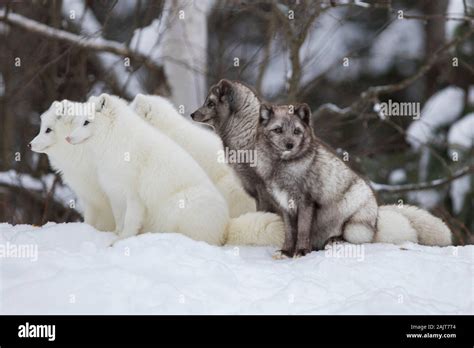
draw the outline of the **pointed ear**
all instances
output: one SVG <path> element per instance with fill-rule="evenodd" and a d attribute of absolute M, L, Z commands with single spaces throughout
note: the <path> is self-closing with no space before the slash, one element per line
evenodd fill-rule
<path fill-rule="evenodd" d="M 135 107 L 135 108 L 140 107 L 146 104 L 145 95 L 144 95 L 140 93 L 138 94 L 137 94 L 131 104 Z"/>
<path fill-rule="evenodd" d="M 304 103 L 297 105 L 294 111 L 294 115 L 295 114 L 305 123 L 309 125 L 309 124 L 311 117 L 311 110 L 309 106 L 305 103 Z"/>
<path fill-rule="evenodd" d="M 104 109 L 107 105 L 108 107 L 109 100 L 109 96 L 106 94 L 104 93 L 100 95 L 95 102 L 95 109 L 96 111 L 100 111 Z"/>
<path fill-rule="evenodd" d="M 58 119 L 64 114 L 64 104 L 63 102 L 55 101 L 54 103 L 53 101 L 52 107 L 54 111 L 54 116 L 55 114 L 57 120 Z"/>
<path fill-rule="evenodd" d="M 211 93 L 218 97 L 220 100 L 221 95 L 221 91 L 219 87 L 219 85 L 214 85 L 211 89 Z"/>
<path fill-rule="evenodd" d="M 218 84 L 222 95 L 229 95 L 231 94 L 233 89 L 232 82 L 226 79 L 221 79 Z"/>
<path fill-rule="evenodd" d="M 224 98 L 230 103 L 234 102 L 233 101 L 234 94 L 233 90 L 233 85 L 232 81 L 225 79 L 221 79 L 217 85 L 216 86 L 217 92 L 219 93 L 215 93 L 219 98 L 220 100 L 224 100 Z"/>
<path fill-rule="evenodd" d="M 144 100 L 145 95 L 144 95 L 140 93 L 139 93 L 135 96 L 134 100 L 138 102 L 140 102 Z"/>
<path fill-rule="evenodd" d="M 273 115 L 273 110 L 271 106 L 262 103 L 260 107 L 259 120 L 260 124 L 264 125 L 265 126 Z"/>

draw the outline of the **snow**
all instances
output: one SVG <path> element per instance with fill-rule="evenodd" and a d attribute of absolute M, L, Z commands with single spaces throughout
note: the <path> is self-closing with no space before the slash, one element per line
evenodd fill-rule
<path fill-rule="evenodd" d="M 469 113 L 451 126 L 448 133 L 449 155 L 453 158 L 455 151 L 458 155 L 458 161 L 463 157 L 463 153 L 460 149 L 469 151 L 474 144 L 474 113 Z M 465 197 L 471 189 L 471 176 L 464 176 L 452 182 L 450 188 L 450 194 L 453 204 L 453 209 L 455 213 L 460 213 L 463 207 Z"/>
<path fill-rule="evenodd" d="M 137 77 L 137 75 L 126 70 L 124 58 L 108 52 L 102 52 L 97 54 L 98 57 L 104 69 L 111 72 L 115 77 L 120 86 L 124 86 L 125 94 L 132 99 L 137 94 L 146 92 L 144 88 Z M 63 16 L 73 22 L 76 21 L 80 21 L 81 33 L 82 34 L 88 37 L 95 37 L 99 39 L 101 36 L 102 26 L 96 18 L 92 11 L 87 7 L 83 0 L 69 0 L 63 2 L 62 9 Z M 70 18 L 71 10 L 75 15 L 75 19 Z"/>
<path fill-rule="evenodd" d="M 25 173 L 19 173 L 14 170 L 8 170 L 10 171 L 0 172 L 0 183 L 6 184 L 11 186 L 22 187 L 29 190 L 39 191 L 46 193 L 50 191 L 56 178 L 54 174 L 48 174 L 44 175 L 40 178 L 37 178 Z M 57 184 L 54 193 L 54 197 L 58 202 L 62 202 L 66 206 L 70 204 L 71 200 L 76 200 L 76 196 L 68 186 Z M 83 211 L 79 202 L 76 207 L 80 212 Z"/>
<path fill-rule="evenodd" d="M 303 85 L 324 73 L 337 63 L 340 68 L 332 70 L 328 73 L 328 77 L 332 80 L 340 81 L 355 78 L 360 73 L 360 64 L 356 58 L 350 58 L 348 67 L 343 67 L 343 60 L 355 46 L 365 41 L 367 33 L 358 25 L 350 21 L 343 21 L 347 9 L 337 8 L 329 10 L 318 17 L 310 31 L 305 41 L 300 50 L 301 64 L 303 68 L 301 84 Z"/>
<path fill-rule="evenodd" d="M 460 17 L 464 15 L 464 7 L 463 0 L 450 0 L 448 6 L 447 11 L 447 15 L 455 17 Z M 445 25 L 445 36 L 447 41 L 453 40 L 456 28 L 462 23 L 462 21 L 448 20 Z"/>
<path fill-rule="evenodd" d="M 291 65 L 289 62 L 289 55 L 288 51 L 283 49 L 279 43 L 279 39 L 276 38 L 271 41 L 270 56 L 268 66 L 265 71 L 262 81 L 262 93 L 268 98 L 282 90 L 291 74 Z M 263 57 L 263 51 L 260 55 L 260 61 Z M 255 52 L 259 48 L 254 48 Z M 253 76 L 257 76 L 256 72 Z M 263 64 L 262 60 L 261 64 Z"/>
<path fill-rule="evenodd" d="M 162 21 L 156 18 L 149 26 L 141 28 L 135 30 L 131 41 L 130 46 L 138 52 L 148 56 L 153 60 L 158 61 L 161 54 L 159 50 L 159 39 L 163 33 L 164 29 L 160 28 Z"/>
<path fill-rule="evenodd" d="M 388 181 L 391 184 L 399 184 L 405 182 L 406 182 L 407 178 L 406 170 L 402 168 L 399 168 L 392 171 L 389 176 Z"/>
<path fill-rule="evenodd" d="M 466 196 L 471 190 L 471 179 L 472 181 L 470 174 L 465 176 L 457 179 L 452 182 L 450 186 L 450 197 L 452 201 L 453 205 L 453 209 L 454 213 L 459 214 L 462 210 L 464 205 L 464 201 Z"/>
<path fill-rule="evenodd" d="M 427 210 L 431 210 L 439 204 L 442 198 L 440 192 L 434 189 L 428 190 L 416 191 L 408 192 L 408 199 L 410 202 L 414 202 L 414 204 L 419 206 Z"/>
<path fill-rule="evenodd" d="M 336 8 L 329 9 L 318 16 L 308 33 L 307 37 L 299 52 L 302 69 L 302 77 L 300 83 L 303 86 L 319 76 L 325 75 L 329 80 L 338 82 L 357 79 L 362 73 L 377 75 L 385 73 L 394 66 L 403 74 L 408 75 L 413 73 L 416 68 L 414 61 L 422 57 L 424 50 L 424 27 L 422 22 L 409 20 L 395 20 L 372 37 L 370 32 L 351 20 L 345 20 L 345 16 L 350 18 L 350 13 L 347 8 Z M 277 36 L 272 41 L 270 57 L 270 61 L 263 80 L 263 91 L 265 96 L 269 97 L 281 91 L 284 85 L 291 66 L 288 61 L 289 54 L 287 49 L 281 45 L 281 38 Z M 367 46 L 367 42 L 373 42 L 370 47 L 368 58 L 356 53 L 364 50 Z M 356 2 L 357 6 L 366 6 L 366 2 Z M 347 67 L 343 65 L 345 57 L 349 58 Z M 278 70 L 282 74 L 274 74 Z M 263 52 L 259 55 L 260 59 Z"/>
<path fill-rule="evenodd" d="M 348 67 L 343 66 L 343 58 L 347 56 L 354 47 L 365 42 L 367 33 L 359 26 L 343 19 L 348 10 L 341 8 L 331 8 L 318 16 L 309 31 L 305 41 L 299 50 L 302 73 L 300 84 L 304 85 L 317 77 L 326 73 L 329 80 L 338 81 L 356 78 L 361 71 L 361 65 L 358 59 L 350 58 Z M 281 44 L 282 37 L 276 35 L 271 42 L 270 57 L 268 66 L 265 72 L 262 83 L 263 94 L 270 98 L 284 89 L 285 84 L 292 73 L 288 49 Z M 261 62 L 265 50 L 259 51 L 259 47 L 254 47 L 254 53 L 249 56 L 258 56 Z M 287 15 L 288 11 L 287 7 L 283 7 L 282 11 Z"/>
<path fill-rule="evenodd" d="M 217 247 L 194 241 L 178 234 L 145 234 L 120 241 L 110 246 L 116 237 L 111 232 L 98 232 L 88 225 L 79 223 L 58 224 L 50 223 L 40 228 L 27 225 L 0 224 L 0 255 L 5 255 L 1 262 L 1 292 L 0 313 L 5 314 L 473 314 L 472 275 L 474 246 L 437 248 L 407 243 L 402 247 L 392 245 L 376 244 L 357 246 L 345 244 L 338 247 L 358 251 L 352 255 L 339 253 L 331 255 L 328 251 L 314 252 L 303 258 L 276 261 L 270 257 L 274 250 L 269 247 Z M 4 251 L 20 245 L 33 246 L 30 257 L 15 257 L 13 253 Z"/>
<path fill-rule="evenodd" d="M 474 112 L 473 112 L 466 115 L 461 119 L 453 124 L 450 128 L 448 135 L 448 142 L 451 146 L 453 145 L 460 146 L 467 150 L 474 146 Z"/>
<path fill-rule="evenodd" d="M 403 70 L 408 60 L 420 58 L 420 52 L 424 52 L 424 29 L 422 23 L 418 21 L 402 20 L 396 19 L 376 38 L 371 48 L 368 71 L 372 74 L 376 75 L 386 73 L 395 64 L 398 70 Z"/>
<path fill-rule="evenodd" d="M 464 106 L 464 100 L 465 94 L 464 90 L 458 87 L 450 86 L 437 92 L 429 98 L 422 109 L 420 119 L 417 120 L 411 123 L 407 130 L 407 142 L 411 145 L 413 149 L 418 150 L 422 144 L 425 144 L 432 140 L 434 131 L 440 127 L 453 123 L 462 113 Z"/>

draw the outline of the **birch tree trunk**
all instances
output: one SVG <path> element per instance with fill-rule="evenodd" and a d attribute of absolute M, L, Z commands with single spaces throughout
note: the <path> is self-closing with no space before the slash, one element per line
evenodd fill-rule
<path fill-rule="evenodd" d="M 193 1 L 185 0 L 167 0 L 164 11 L 168 11 L 167 30 L 162 43 L 163 64 L 171 91 L 171 100 L 182 114 L 188 115 L 201 105 L 206 93 L 207 59 L 207 17 L 212 1 L 208 0 Z"/>

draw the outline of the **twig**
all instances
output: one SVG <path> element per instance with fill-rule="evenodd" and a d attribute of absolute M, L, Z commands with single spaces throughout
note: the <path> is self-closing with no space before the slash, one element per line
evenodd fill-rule
<path fill-rule="evenodd" d="M 382 192 L 396 193 L 412 191 L 417 191 L 430 189 L 445 185 L 446 184 L 461 177 L 470 173 L 474 173 L 474 165 L 470 165 L 472 166 L 467 166 L 457 171 L 452 175 L 448 177 L 434 180 L 432 181 L 413 184 L 393 185 L 389 185 L 370 182 L 371 187 L 377 192 Z"/>
<path fill-rule="evenodd" d="M 0 10 L 0 20 L 12 26 L 20 28 L 36 34 L 73 45 L 81 48 L 85 48 L 94 51 L 109 52 L 120 56 L 129 57 L 140 63 L 144 64 L 147 68 L 164 74 L 163 67 L 157 64 L 147 56 L 139 52 L 131 50 L 126 46 L 117 42 L 100 38 L 89 38 L 80 36 L 60 29 L 56 29 L 18 14 L 11 12 L 6 15 L 4 10 Z"/>

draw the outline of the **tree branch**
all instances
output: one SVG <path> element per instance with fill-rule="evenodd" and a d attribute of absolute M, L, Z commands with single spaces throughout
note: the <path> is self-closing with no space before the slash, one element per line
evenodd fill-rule
<path fill-rule="evenodd" d="M 474 34 L 474 26 L 473 26 L 461 36 L 457 37 L 439 48 L 429 60 L 413 75 L 405 79 L 393 84 L 383 85 L 370 87 L 365 91 L 361 93 L 360 98 L 347 107 L 341 108 L 333 104 L 323 104 L 313 113 L 312 122 L 315 122 L 316 119 L 328 111 L 336 114 L 340 116 L 345 116 L 357 113 L 366 108 L 372 102 L 376 101 L 381 94 L 386 94 L 395 92 L 404 89 L 423 76 L 433 67 L 440 58 L 443 53 L 454 47 Z"/>
<path fill-rule="evenodd" d="M 147 56 L 135 51 L 120 43 L 102 38 L 90 38 L 84 37 L 62 30 L 53 28 L 49 26 L 12 12 L 6 13 L 5 10 L 0 10 L 0 20 L 10 25 L 30 32 L 38 35 L 70 44 L 78 47 L 95 51 L 112 53 L 120 56 L 129 57 L 135 60 L 136 62 L 144 64 L 148 68 L 158 72 L 164 76 L 164 72 L 163 67 L 157 64 Z"/>
<path fill-rule="evenodd" d="M 393 185 L 389 185 L 370 182 L 371 187 L 377 192 L 382 192 L 383 193 L 387 192 L 392 193 L 396 193 L 412 191 L 417 191 L 430 189 L 445 185 L 461 177 L 470 173 L 474 173 L 474 165 L 470 165 L 472 166 L 467 166 L 457 171 L 452 175 L 448 177 L 434 180 L 429 182 L 425 182 L 413 184 Z"/>

